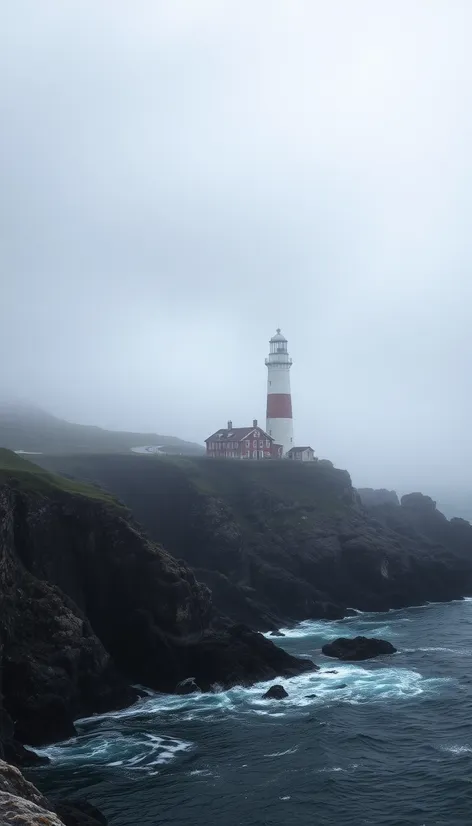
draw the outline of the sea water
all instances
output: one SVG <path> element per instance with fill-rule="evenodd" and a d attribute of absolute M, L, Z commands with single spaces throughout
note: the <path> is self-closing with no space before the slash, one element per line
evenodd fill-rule
<path fill-rule="evenodd" d="M 50 766 L 30 772 L 30 778 L 51 795 L 85 797 L 103 809 L 113 826 L 240 826 L 325 826 L 396 825 L 463 826 L 472 822 L 472 600 L 437 604 L 379 614 L 360 614 L 335 622 L 305 622 L 290 630 L 284 629 L 285 637 L 275 641 L 291 653 L 312 658 L 322 670 L 289 679 L 279 679 L 290 695 L 283 702 L 261 698 L 270 683 L 185 697 L 152 694 L 126 710 L 79 721 L 77 738 L 41 750 L 52 760 Z M 335 637 L 360 635 L 386 638 L 398 648 L 397 654 L 361 663 L 344 664 L 321 655 L 321 645 Z"/>

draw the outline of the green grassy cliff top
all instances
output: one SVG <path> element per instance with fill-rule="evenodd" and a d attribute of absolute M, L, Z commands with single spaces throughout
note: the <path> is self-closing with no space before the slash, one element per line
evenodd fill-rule
<path fill-rule="evenodd" d="M 112 504 L 117 504 L 112 496 L 99 488 L 45 471 L 37 465 L 19 456 L 15 453 L 5 448 L 0 448 L 0 484 L 9 482 L 19 489 L 47 495 L 59 490 L 65 492 Z"/>

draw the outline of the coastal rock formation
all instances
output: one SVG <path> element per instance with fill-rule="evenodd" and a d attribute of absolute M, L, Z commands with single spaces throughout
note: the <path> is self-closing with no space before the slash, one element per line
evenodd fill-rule
<path fill-rule="evenodd" d="M 33 785 L 24 778 L 18 769 L 0 759 L 0 823 L 4 826 L 19 826 L 23 824 L 30 826 L 65 826 L 54 811 L 52 805 Z"/>
<path fill-rule="evenodd" d="M 348 614 L 348 607 L 368 611 L 379 611 L 432 601 L 448 600 L 472 592 L 472 527 L 463 521 L 449 521 L 433 507 L 428 497 L 404 497 L 400 506 L 390 491 L 385 504 L 366 507 L 353 487 L 348 473 L 325 463 L 215 461 L 210 459 L 109 456 L 70 457 L 38 457 L 43 465 L 82 480 L 95 482 L 123 500 L 153 539 L 193 567 L 198 580 L 209 585 L 216 610 L 233 620 L 266 631 L 309 618 L 336 619 Z M 386 501 L 383 494 L 376 501 Z"/>
<path fill-rule="evenodd" d="M 354 638 L 339 638 L 327 644 L 322 647 L 322 653 L 327 656 L 343 660 L 353 661 L 370 659 L 379 656 L 393 654 L 398 650 L 389 642 L 381 639 L 358 636 Z"/>
<path fill-rule="evenodd" d="M 87 801 L 81 800 L 74 800 L 70 801 L 66 800 L 55 804 L 54 809 L 59 816 L 64 826 L 108 826 L 108 820 L 98 809 Z"/>
<path fill-rule="evenodd" d="M 380 505 L 391 505 L 396 507 L 400 505 L 399 499 L 395 491 L 391 491 L 384 489 L 358 488 L 357 492 L 360 497 L 362 504 L 366 507 L 374 507 Z"/>
<path fill-rule="evenodd" d="M 52 477 L 6 451 L 0 452 L 0 529 L 0 637 L 3 643 L 1 670 L 4 708 L 15 722 L 14 739 L 32 745 L 73 736 L 75 717 L 127 705 L 139 696 L 128 682 L 142 683 L 159 690 L 172 691 L 180 681 L 194 675 L 201 689 L 208 691 L 215 682 L 225 686 L 299 673 L 313 666 L 308 661 L 294 658 L 256 632 L 221 620 L 213 609 L 209 588 L 197 581 L 192 571 L 145 537 L 125 511 L 96 489 L 68 490 L 74 483 Z"/>
<path fill-rule="evenodd" d="M 17 768 L 0 759 L 0 823 L 4 826 L 64 826 L 107 826 L 107 819 L 98 809 L 86 801 L 80 800 L 54 803 L 42 795 L 34 785 L 26 780 Z"/>
<path fill-rule="evenodd" d="M 270 687 L 263 695 L 263 699 L 274 699 L 279 700 L 284 699 L 289 696 L 285 688 L 281 685 L 277 684 Z"/>

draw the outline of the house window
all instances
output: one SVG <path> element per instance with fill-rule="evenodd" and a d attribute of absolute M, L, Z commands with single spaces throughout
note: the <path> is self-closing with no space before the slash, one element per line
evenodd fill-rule
<path fill-rule="evenodd" d="M 257 450 L 253 450 L 253 459 L 257 459 Z"/>
<path fill-rule="evenodd" d="M 264 446 L 264 442 L 265 441 L 261 440 L 259 442 L 259 448 L 263 448 Z"/>
<path fill-rule="evenodd" d="M 250 448 L 250 441 L 248 440 L 246 440 L 245 443 L 246 448 Z"/>
<path fill-rule="evenodd" d="M 253 440 L 253 448 L 257 448 L 257 440 Z"/>
<path fill-rule="evenodd" d="M 258 438 L 260 435 L 259 431 L 257 429 L 254 434 L 254 436 Z"/>
<path fill-rule="evenodd" d="M 266 448 L 270 448 L 270 440 L 267 439 L 265 444 Z"/>

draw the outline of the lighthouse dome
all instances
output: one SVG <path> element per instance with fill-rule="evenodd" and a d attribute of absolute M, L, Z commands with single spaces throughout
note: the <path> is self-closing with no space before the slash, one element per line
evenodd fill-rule
<path fill-rule="evenodd" d="M 283 335 L 281 332 L 280 328 L 278 328 L 275 335 L 270 339 L 270 343 L 277 342 L 287 342 L 287 340 Z"/>

